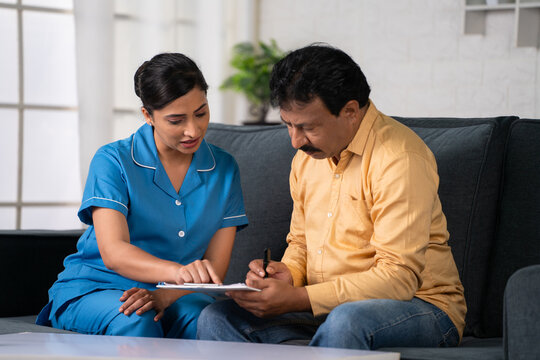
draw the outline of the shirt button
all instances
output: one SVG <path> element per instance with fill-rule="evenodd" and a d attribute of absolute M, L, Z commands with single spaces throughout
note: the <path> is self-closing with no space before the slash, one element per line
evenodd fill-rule
<path fill-rule="evenodd" d="M 332 212 L 328 212 L 328 214 L 327 214 L 329 218 L 332 217 L 333 213 L 332 215 Z"/>
<path fill-rule="evenodd" d="M 339 174 L 335 174 L 334 176 L 336 179 L 340 178 L 340 175 Z"/>
<path fill-rule="evenodd" d="M 182 204 L 180 200 L 176 200 L 175 203 L 178 207 L 179 206 Z"/>
<path fill-rule="evenodd" d="M 322 254 L 322 250 L 320 248 L 317 252 L 318 254 Z"/>
<path fill-rule="evenodd" d="M 179 231 L 178 236 L 180 237 L 184 237 L 185 236 L 185 232 L 183 231 Z"/>

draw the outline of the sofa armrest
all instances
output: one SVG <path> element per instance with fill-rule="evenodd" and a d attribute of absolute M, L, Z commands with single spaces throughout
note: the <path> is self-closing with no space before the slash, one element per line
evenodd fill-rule
<path fill-rule="evenodd" d="M 0 317 L 7 317 L 35 315 L 48 303 L 48 290 L 57 278 L 58 273 L 63 270 L 63 261 L 66 256 L 76 251 L 76 242 L 84 230 L 63 231 L 45 230 L 0 230 L 0 281 L 2 288 L 0 295 Z"/>
<path fill-rule="evenodd" d="M 533 265 L 521 269 L 515 272 L 509 279 L 506 286 L 504 295 L 503 342 L 505 358 L 510 360 L 521 359 L 540 359 L 540 344 L 538 340 L 538 335 L 540 331 L 540 265 Z"/>

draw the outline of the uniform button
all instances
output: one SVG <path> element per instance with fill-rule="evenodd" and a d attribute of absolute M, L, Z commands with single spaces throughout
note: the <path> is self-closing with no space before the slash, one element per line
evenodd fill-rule
<path fill-rule="evenodd" d="M 333 213 L 332 215 L 332 212 L 328 212 L 328 216 L 329 218 L 332 217 Z"/>
<path fill-rule="evenodd" d="M 322 250 L 320 248 L 317 252 L 318 254 L 322 254 Z"/>
<path fill-rule="evenodd" d="M 178 207 L 179 206 L 182 204 L 180 200 L 176 200 L 175 203 Z"/>
<path fill-rule="evenodd" d="M 185 236 L 185 232 L 183 231 L 179 231 L 178 236 L 180 237 L 184 237 Z"/>
<path fill-rule="evenodd" d="M 340 176 L 339 174 L 335 174 L 334 176 L 337 180 Z"/>

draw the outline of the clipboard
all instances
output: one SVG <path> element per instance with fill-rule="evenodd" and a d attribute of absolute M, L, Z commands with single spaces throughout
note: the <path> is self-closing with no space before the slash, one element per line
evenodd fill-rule
<path fill-rule="evenodd" d="M 194 283 L 174 284 L 163 282 L 159 282 L 156 288 L 169 289 L 177 289 L 188 290 L 196 292 L 210 293 L 217 294 L 223 294 L 228 291 L 261 291 L 260 289 L 248 286 L 244 283 L 238 283 L 225 285 L 221 285 L 212 283 Z"/>

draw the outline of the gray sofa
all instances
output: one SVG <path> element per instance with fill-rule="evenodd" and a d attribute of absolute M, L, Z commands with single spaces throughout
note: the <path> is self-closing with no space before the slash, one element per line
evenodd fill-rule
<path fill-rule="evenodd" d="M 465 291 L 468 310 L 463 341 L 458 348 L 393 348 L 384 350 L 401 352 L 401 359 L 540 359 L 540 252 L 540 120 L 530 120 L 513 117 L 492 118 L 396 118 L 417 132 L 436 155 L 440 177 L 439 192 L 451 236 L 449 240 Z M 238 234 L 227 278 L 228 282 L 243 281 L 249 260 L 260 257 L 265 246 L 271 248 L 274 259 L 279 259 L 285 248 L 292 204 L 288 187 L 288 174 L 293 153 L 285 126 L 238 126 L 211 124 L 206 137 L 208 141 L 229 151 L 239 163 L 247 213 L 251 224 Z M 4 287 L 0 304 L 0 333 L 27 331 L 56 331 L 54 329 L 33 325 L 31 321 L 47 300 L 47 290 L 62 267 L 62 259 L 74 250 L 80 231 L 1 231 L 0 235 L 1 277 Z M 31 280 L 31 288 L 24 284 Z"/>

